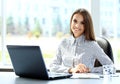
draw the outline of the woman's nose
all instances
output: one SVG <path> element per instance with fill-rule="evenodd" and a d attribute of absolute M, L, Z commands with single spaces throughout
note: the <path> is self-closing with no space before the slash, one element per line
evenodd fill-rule
<path fill-rule="evenodd" d="M 75 24 L 75 27 L 78 28 L 79 26 L 79 24 Z"/>

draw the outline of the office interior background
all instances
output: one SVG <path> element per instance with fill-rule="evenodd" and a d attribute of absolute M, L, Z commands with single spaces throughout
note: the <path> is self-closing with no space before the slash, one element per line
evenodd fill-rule
<path fill-rule="evenodd" d="M 107 38 L 111 44 L 113 52 L 115 64 L 116 68 L 120 70 L 120 43 L 119 45 L 120 39 L 120 24 L 119 26 L 120 18 L 120 0 L 0 0 L 0 68 L 7 68 L 12 67 L 8 52 L 6 46 L 6 45 L 10 44 L 23 45 L 38 45 L 41 47 L 43 55 L 45 59 L 46 65 L 48 65 L 56 53 L 56 50 L 61 40 L 69 35 L 70 30 L 69 32 L 70 27 L 69 26 L 70 18 L 73 12 L 74 11 L 79 8 L 86 8 L 91 14 L 93 21 L 96 38 L 97 37 L 101 36 Z"/>

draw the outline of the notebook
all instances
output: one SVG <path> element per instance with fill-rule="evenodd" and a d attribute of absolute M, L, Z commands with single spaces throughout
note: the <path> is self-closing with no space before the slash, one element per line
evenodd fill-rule
<path fill-rule="evenodd" d="M 55 79 L 64 78 L 68 78 L 72 76 L 71 74 L 67 73 L 52 73 L 47 70 L 42 54 L 40 46 L 36 46 L 22 45 L 7 45 L 7 47 L 10 57 L 13 67 L 15 74 L 21 77 L 29 77 L 33 78 L 46 79 Z"/>

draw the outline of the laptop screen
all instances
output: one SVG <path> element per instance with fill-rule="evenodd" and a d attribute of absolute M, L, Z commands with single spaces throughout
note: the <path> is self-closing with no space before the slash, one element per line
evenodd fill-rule
<path fill-rule="evenodd" d="M 44 78 L 48 78 L 48 75 L 44 60 L 43 59 L 40 47 L 38 46 L 29 46 L 13 45 L 7 45 L 8 51 L 9 52 L 13 67 L 16 74 L 16 75 L 24 77 L 29 77 Z"/>

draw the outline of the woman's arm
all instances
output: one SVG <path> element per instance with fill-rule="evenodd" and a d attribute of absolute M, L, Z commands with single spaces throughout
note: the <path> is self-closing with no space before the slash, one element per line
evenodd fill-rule
<path fill-rule="evenodd" d="M 98 61 L 103 65 L 109 65 L 113 64 L 112 60 L 107 56 L 103 50 L 97 43 L 96 41 L 94 45 L 95 52 L 95 56 Z M 91 73 L 92 72 L 102 73 L 103 69 L 101 65 L 100 67 L 93 67 L 95 68 L 91 69 Z"/>
<path fill-rule="evenodd" d="M 66 40 L 64 39 L 59 46 L 55 57 L 54 58 L 51 64 L 50 65 L 50 71 L 54 72 L 58 72 L 63 73 L 64 72 L 68 72 L 68 71 L 70 67 L 67 67 L 63 65 L 62 53 L 63 51 L 62 46 L 64 46 Z"/>
<path fill-rule="evenodd" d="M 59 57 L 58 53 L 50 65 L 50 71 L 53 72 L 63 73 L 64 72 L 68 72 L 69 68 L 62 65 L 62 59 L 63 58 Z"/>

